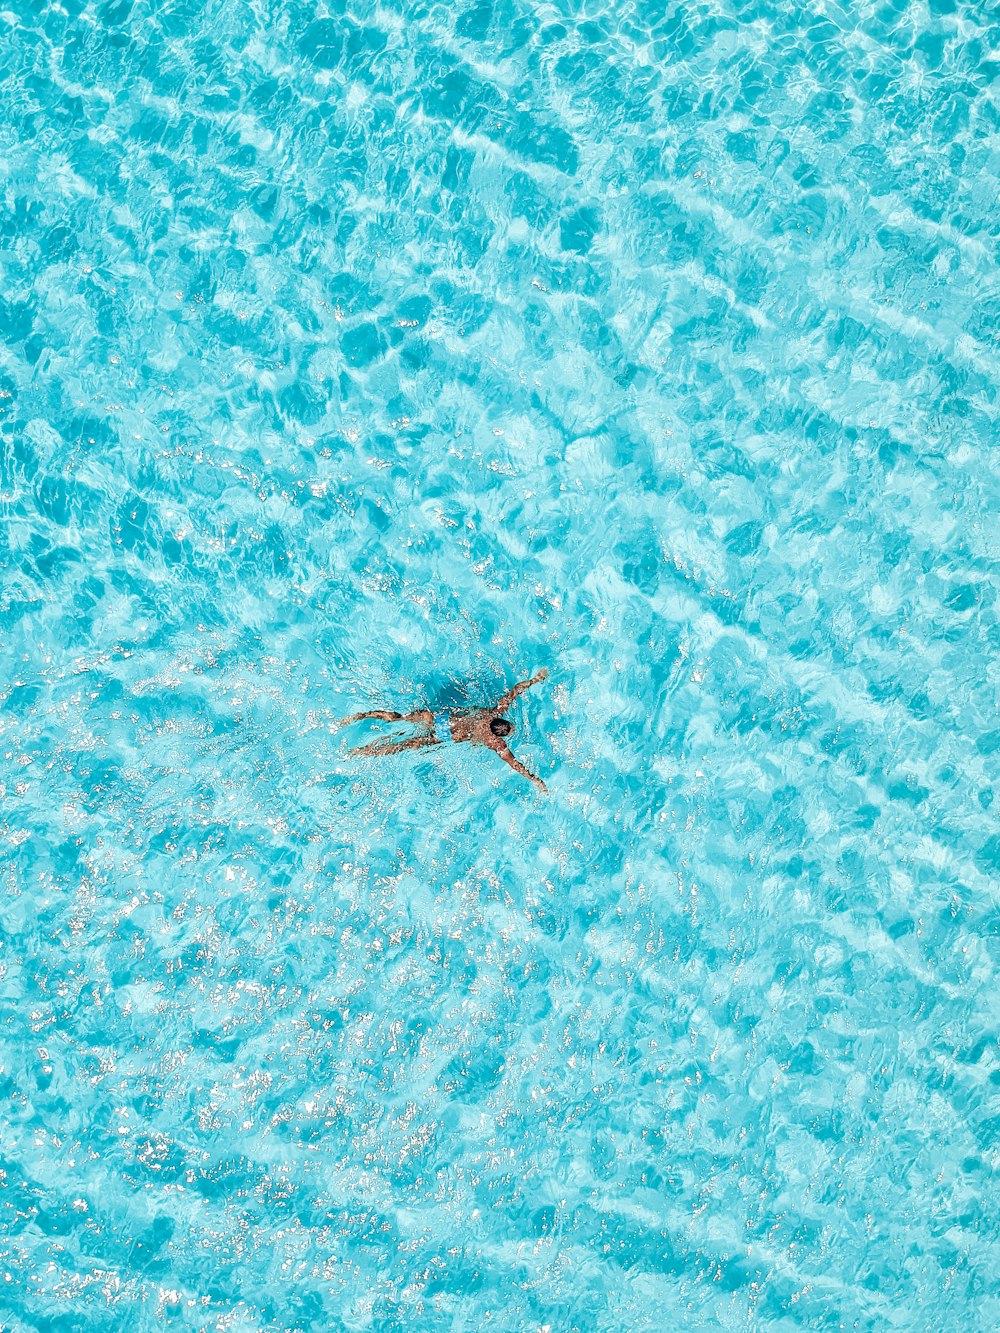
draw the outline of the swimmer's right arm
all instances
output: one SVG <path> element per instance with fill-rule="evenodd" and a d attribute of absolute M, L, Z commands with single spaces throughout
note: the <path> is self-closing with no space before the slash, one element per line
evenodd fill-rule
<path fill-rule="evenodd" d="M 496 747 L 496 751 L 504 761 L 516 772 L 536 785 L 542 793 L 547 795 L 547 787 L 541 779 L 532 773 L 520 762 L 506 746 Z"/>

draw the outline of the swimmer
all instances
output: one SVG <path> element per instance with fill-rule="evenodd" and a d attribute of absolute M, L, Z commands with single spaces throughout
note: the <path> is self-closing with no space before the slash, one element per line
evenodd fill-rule
<path fill-rule="evenodd" d="M 535 684 L 547 678 L 549 672 L 543 668 L 535 676 L 512 687 L 490 708 L 466 708 L 436 715 L 430 709 L 418 709 L 405 714 L 388 710 L 372 710 L 353 714 L 341 720 L 337 725 L 342 726 L 369 719 L 412 723 L 421 729 L 421 734 L 405 740 L 373 742 L 349 751 L 352 757 L 380 757 L 442 744 L 467 742 L 487 746 L 515 771 L 535 784 L 541 792 L 548 793 L 544 782 L 530 771 L 512 754 L 505 739 L 514 732 L 514 726 L 504 714 L 517 697 Z"/>

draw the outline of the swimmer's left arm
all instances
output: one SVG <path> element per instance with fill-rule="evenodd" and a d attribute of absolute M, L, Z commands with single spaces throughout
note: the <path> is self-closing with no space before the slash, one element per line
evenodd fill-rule
<path fill-rule="evenodd" d="M 541 779 L 532 773 L 520 762 L 506 746 L 497 746 L 496 751 L 503 760 L 516 772 L 536 785 L 542 793 L 547 795 L 547 787 Z"/>
<path fill-rule="evenodd" d="M 495 706 L 495 711 L 499 712 L 504 710 L 521 694 L 535 684 L 545 680 L 549 674 L 547 668 L 542 668 L 535 676 L 528 680 L 518 683 L 504 694 Z"/>

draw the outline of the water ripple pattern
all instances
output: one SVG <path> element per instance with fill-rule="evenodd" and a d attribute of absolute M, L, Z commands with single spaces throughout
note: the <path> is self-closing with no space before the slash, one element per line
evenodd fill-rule
<path fill-rule="evenodd" d="M 985 0 L 724 0 L 606 5 L 568 1 L 11 0 L 0 16 L 0 1321 L 6 1332 L 667 1333 L 842 1330 L 962 1333 L 1000 1328 L 1000 711 L 1000 436 L 1000 10 Z M 515 752 L 549 784 L 548 801 L 489 755 L 462 747 L 363 763 L 335 719 L 358 708 L 486 702 L 544 665 L 552 675 L 513 706 Z"/>

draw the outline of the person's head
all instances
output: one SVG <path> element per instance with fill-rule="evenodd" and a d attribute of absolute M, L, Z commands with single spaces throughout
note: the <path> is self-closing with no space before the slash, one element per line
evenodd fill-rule
<path fill-rule="evenodd" d="M 513 733 L 514 727 L 512 723 L 504 717 L 496 716 L 491 719 L 489 726 L 492 735 L 498 738 L 502 738 L 508 736 Z"/>

